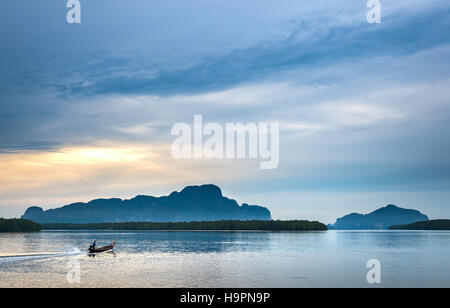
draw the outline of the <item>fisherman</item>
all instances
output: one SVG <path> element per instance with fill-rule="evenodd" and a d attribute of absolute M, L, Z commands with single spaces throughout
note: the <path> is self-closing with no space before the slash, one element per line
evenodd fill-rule
<path fill-rule="evenodd" d="M 91 246 L 91 249 L 94 250 L 95 250 L 96 246 L 96 241 L 95 239 Z"/>

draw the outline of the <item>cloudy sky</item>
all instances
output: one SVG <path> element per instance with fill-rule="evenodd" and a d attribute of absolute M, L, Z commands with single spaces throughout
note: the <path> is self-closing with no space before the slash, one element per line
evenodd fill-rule
<path fill-rule="evenodd" d="M 132 197 L 138 194 L 164 195 L 192 184 L 213 183 L 221 187 L 225 195 L 238 201 L 267 206 L 275 219 L 305 218 L 330 222 L 350 212 L 368 212 L 390 203 L 419 210 L 433 218 L 450 218 L 450 2 L 445 0 L 381 0 L 381 24 L 368 24 L 366 1 L 321 0 L 317 1 L 285 0 L 135 0 L 131 1 L 81 0 L 81 24 L 67 24 L 65 1 L 2 0 L 0 6 L 0 216 L 17 218 L 29 205 L 39 205 L 46 209 L 100 197 Z M 172 125 L 179 121 L 192 123 L 194 114 L 202 114 L 204 122 L 254 122 L 271 121 L 280 123 L 280 164 L 276 170 L 260 170 L 258 161 L 225 159 L 173 159 L 170 150 Z"/>

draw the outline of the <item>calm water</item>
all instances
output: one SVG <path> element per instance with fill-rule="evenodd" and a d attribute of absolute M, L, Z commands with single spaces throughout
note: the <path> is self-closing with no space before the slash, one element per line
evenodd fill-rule
<path fill-rule="evenodd" d="M 375 286 L 388 287 L 450 287 L 450 232 L 432 231 L 344 231 L 289 233 L 249 232 L 159 232 L 55 231 L 30 234 L 0 234 L 0 287 L 375 287 L 366 282 L 366 264 L 369 259 L 378 259 L 381 263 L 381 284 Z M 116 253 L 103 253 L 92 257 L 82 252 L 94 238 L 100 246 L 117 239 Z M 69 270 L 75 265 L 79 263 L 81 283 L 68 284 L 66 277 Z"/>

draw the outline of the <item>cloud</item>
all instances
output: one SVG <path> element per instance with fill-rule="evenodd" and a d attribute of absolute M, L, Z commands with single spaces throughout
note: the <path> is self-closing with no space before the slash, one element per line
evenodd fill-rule
<path fill-rule="evenodd" d="M 436 212 L 445 210 L 445 198 L 434 198 L 433 194 L 448 185 L 450 122 L 449 88 L 450 38 L 445 31 L 450 26 L 448 1 L 416 1 L 383 3 L 381 25 L 371 25 L 365 21 L 366 5 L 335 1 L 301 4 L 297 1 L 265 1 L 215 3 L 200 1 L 155 4 L 148 1 L 139 2 L 140 6 L 129 7 L 124 15 L 121 3 L 90 2 L 86 4 L 86 18 L 80 27 L 60 26 L 58 17 L 65 16 L 65 11 L 47 2 L 29 4 L 33 10 L 23 12 L 18 0 L 10 9 L 21 16 L 19 21 L 6 17 L 1 20 L 0 73 L 0 207 L 22 209 L 31 204 L 52 206 L 99 197 L 128 197 L 141 193 L 164 194 L 188 184 L 213 182 L 234 191 L 238 196 L 251 195 L 278 213 L 295 213 L 300 218 L 305 209 L 294 202 L 295 198 L 303 205 L 313 199 L 315 204 L 331 202 L 338 213 L 339 204 L 331 201 L 333 189 L 345 193 L 358 192 L 362 197 L 351 203 L 369 202 L 373 196 L 362 191 L 389 192 L 393 199 L 412 201 L 411 190 L 428 191 Z M 280 167 L 270 172 L 260 171 L 256 161 L 202 160 L 173 160 L 170 155 L 170 126 L 179 121 L 192 123 L 194 114 L 202 114 L 205 122 L 243 122 L 278 121 L 281 125 Z M 260 193 L 272 194 L 273 208 L 256 195 Z M 310 199 L 298 197 L 305 191 L 311 192 Z M 33 15 L 41 22 L 25 22 Z M 275 196 L 292 195 L 276 202 Z M 6 12 L 5 4 L 0 4 L 0 11 Z M 20 214 L 18 210 L 7 210 L 15 215 Z M 15 29 L 16 36 L 11 35 L 8 29 Z M 175 18 L 182 13 L 186 20 Z"/>
<path fill-rule="evenodd" d="M 120 70 L 126 70 L 134 66 L 143 66 L 138 64 L 125 67 L 117 67 L 116 60 L 106 62 L 95 70 L 95 75 L 91 74 L 91 67 L 79 66 L 78 72 L 88 84 L 74 83 L 70 81 L 60 86 L 66 94 L 79 94 L 90 95 L 114 93 L 129 94 L 134 93 L 168 95 L 194 93 L 223 90 L 247 82 L 269 78 L 275 73 L 297 69 L 305 69 L 314 66 L 325 66 L 344 61 L 353 61 L 359 58 L 386 55 L 393 57 L 399 57 L 450 42 L 449 38 L 440 30 L 449 26 L 445 20 L 449 10 L 442 11 L 428 11 L 415 16 L 410 16 L 406 19 L 390 20 L 375 30 L 366 23 L 362 23 L 334 27 L 310 40 L 293 40 L 291 35 L 285 39 L 253 46 L 249 48 L 233 50 L 223 55 L 205 57 L 188 67 L 170 69 L 156 68 L 149 78 L 134 71 L 123 73 L 127 76 L 111 74 L 110 69 L 116 67 Z M 415 25 L 421 24 L 420 31 Z M 98 74 L 99 69 L 104 73 Z M 321 79 L 315 83 L 322 83 Z M 410 31 L 415 28 L 419 31 Z"/>
<path fill-rule="evenodd" d="M 93 198 L 106 197 L 115 197 L 124 198 L 142 194 L 161 195 L 194 183 L 220 183 L 227 179 L 232 180 L 237 172 L 245 171 L 251 175 L 254 169 L 243 161 L 239 162 L 224 159 L 219 163 L 204 159 L 186 160 L 178 160 L 170 158 L 170 148 L 166 145 L 153 145 L 134 143 L 122 143 L 104 140 L 92 145 L 64 147 L 52 152 L 38 151 L 30 151 L 0 155 L 0 210 L 9 206 L 16 206 L 16 213 L 31 205 L 39 205 L 45 208 L 54 207 L 78 201 L 88 201 Z"/>
<path fill-rule="evenodd" d="M 266 41 L 257 41 L 245 47 L 225 48 L 225 52 L 215 52 L 208 55 L 201 53 L 189 60 L 184 58 L 176 60 L 170 66 L 166 61 L 158 62 L 154 53 L 147 52 L 147 47 L 122 50 L 118 49 L 112 52 L 80 52 L 75 55 L 67 50 L 68 58 L 51 58 L 35 59 L 32 71 L 20 65 L 6 69 L 2 84 L 5 92 L 16 87 L 26 87 L 27 91 L 41 89 L 51 89 L 65 95 L 143 94 L 170 95 L 225 90 L 243 83 L 268 78 L 274 73 L 317 66 L 321 67 L 355 59 L 386 55 L 399 57 L 450 42 L 450 40 L 442 29 L 448 28 L 448 18 L 449 8 L 440 2 L 434 7 L 400 7 L 387 14 L 380 25 L 369 25 L 364 18 L 354 20 L 356 16 L 348 16 L 344 19 L 338 14 L 325 13 L 325 17 L 313 16 L 302 16 L 297 28 L 291 29 L 289 34 Z M 11 81 L 11 70 L 18 76 Z M 325 82 L 322 80 L 310 80 L 309 82 Z M 164 56 L 164 52 L 159 51 L 158 56 Z M 363 16 L 365 11 L 356 11 Z"/>

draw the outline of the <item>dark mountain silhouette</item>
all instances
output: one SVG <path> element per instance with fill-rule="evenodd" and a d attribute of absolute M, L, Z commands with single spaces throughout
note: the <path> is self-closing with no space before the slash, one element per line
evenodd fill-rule
<path fill-rule="evenodd" d="M 330 227 L 336 229 L 352 230 L 359 229 L 386 229 L 390 226 L 395 225 L 401 225 L 408 224 L 419 221 L 424 221 L 428 220 L 428 217 L 416 210 L 401 208 L 391 204 L 365 215 L 361 214 L 353 213 L 337 219 L 336 223 Z"/>
<path fill-rule="evenodd" d="M 243 204 L 240 207 L 236 201 L 223 196 L 220 188 L 214 185 L 204 185 L 200 186 L 188 186 L 180 192 L 173 192 L 169 196 L 157 197 L 140 195 L 128 200 L 116 199 L 98 199 L 85 203 L 75 203 L 58 208 L 44 211 L 41 207 L 29 207 L 22 217 L 39 223 L 90 223 L 113 222 L 178 222 L 201 221 L 234 220 L 271 220 L 271 212 L 266 208 L 254 205 Z"/>

